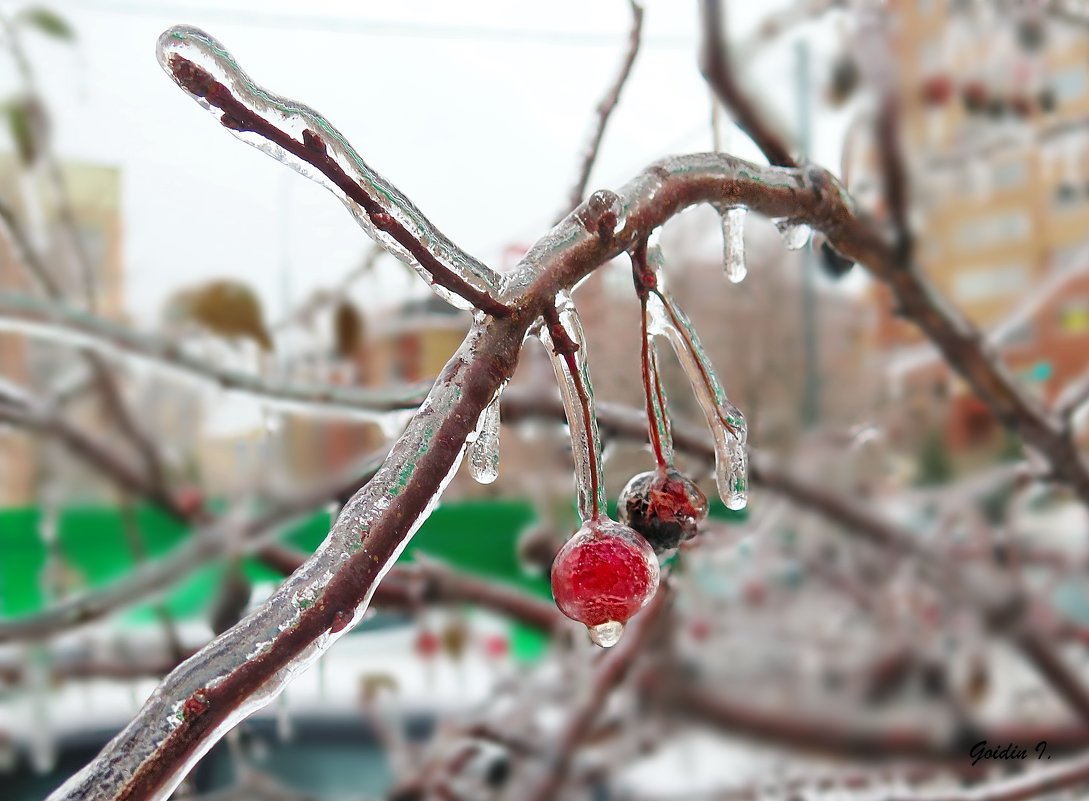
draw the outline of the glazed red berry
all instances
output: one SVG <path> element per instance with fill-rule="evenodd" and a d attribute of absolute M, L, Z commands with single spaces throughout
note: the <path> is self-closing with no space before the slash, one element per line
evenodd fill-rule
<path fill-rule="evenodd" d="M 636 531 L 610 519 L 599 519 L 584 524 L 557 554 L 551 573 L 552 591 L 558 607 L 568 617 L 584 624 L 590 629 L 592 639 L 600 645 L 612 645 L 618 640 L 623 624 L 653 598 L 659 579 L 659 566 L 651 545 Z"/>
<path fill-rule="evenodd" d="M 708 499 L 692 480 L 673 468 L 638 474 L 631 479 L 621 492 L 618 502 L 618 515 L 621 522 L 642 534 L 658 554 L 677 547 L 680 543 L 693 538 L 698 533 L 698 525 L 708 516 Z"/>

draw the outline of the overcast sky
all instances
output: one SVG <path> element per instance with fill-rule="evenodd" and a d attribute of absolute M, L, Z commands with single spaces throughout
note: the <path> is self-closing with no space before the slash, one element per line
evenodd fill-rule
<path fill-rule="evenodd" d="M 331 194 L 228 135 L 161 72 L 153 55 L 159 32 L 179 21 L 203 27 L 222 41 L 255 80 L 273 91 L 316 107 L 345 134 L 371 166 L 399 186 L 448 236 L 475 255 L 498 266 L 508 244 L 528 244 L 543 233 L 568 190 L 595 104 L 616 70 L 630 20 L 625 0 L 553 0 L 548 3 L 428 0 L 395 3 L 354 0 L 183 2 L 147 0 L 51 0 L 79 31 L 75 49 L 30 36 L 31 54 L 54 117 L 57 150 L 64 156 L 116 165 L 122 168 L 127 306 L 136 319 L 151 320 L 171 291 L 216 276 L 247 280 L 261 292 L 272 316 L 319 285 L 330 284 L 359 261 L 368 241 Z M 710 148 L 709 95 L 696 66 L 696 3 L 692 0 L 647 0 L 643 48 L 608 131 L 590 188 L 619 185 L 656 157 Z M 792 46 L 787 40 L 749 67 L 761 94 L 790 116 L 794 97 Z M 391 264 L 382 280 L 356 291 L 360 299 L 373 305 L 420 289 Z M 744 37 L 763 13 L 783 3 L 729 2 L 733 33 Z M 821 123 L 814 154 L 829 164 L 836 158 L 834 126 Z M 733 153 L 760 160 L 750 143 L 737 134 L 727 140 Z M 821 78 L 822 42 L 817 41 L 815 81 Z M 6 88 L 12 79 L 9 65 L 0 69 Z M 10 13 L 22 4 L 0 3 Z"/>

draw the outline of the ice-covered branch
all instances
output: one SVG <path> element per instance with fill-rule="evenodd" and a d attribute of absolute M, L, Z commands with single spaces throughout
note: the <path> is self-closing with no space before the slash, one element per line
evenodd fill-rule
<path fill-rule="evenodd" d="M 174 81 L 236 136 L 328 188 L 341 199 L 366 233 L 416 270 L 440 297 L 461 308 L 478 309 L 494 316 L 506 316 L 511 310 L 496 298 L 500 279 L 494 271 L 456 247 L 397 188 L 370 168 L 333 125 L 313 109 L 271 93 L 254 83 L 219 42 L 197 28 L 177 26 L 161 34 L 157 50 L 161 65 Z"/>
<path fill-rule="evenodd" d="M 856 760 L 861 757 L 872 760 L 900 758 L 964 763 L 972 745 L 984 739 L 992 743 L 1035 743 L 1046 739 L 1049 753 L 1072 753 L 1084 749 L 1089 742 L 1089 729 L 1085 725 L 1060 723 L 1039 725 L 995 724 L 963 730 L 930 725 L 891 724 L 847 718 L 833 719 L 827 714 L 807 714 L 796 707 L 787 713 L 754 703 L 748 698 L 697 682 L 674 682 L 666 692 L 676 711 L 729 732 L 763 741 Z M 666 686 L 661 677 L 648 674 L 642 680 L 648 685 Z"/>
<path fill-rule="evenodd" d="M 158 449 L 126 403 L 116 375 L 111 372 L 98 355 L 90 351 L 83 351 L 83 357 L 91 373 L 91 377 L 103 400 L 105 406 L 124 434 L 140 454 L 153 481 L 165 492 L 165 472 Z M 45 295 L 54 300 L 60 300 L 63 295 L 61 287 L 32 244 L 15 212 L 0 200 L 0 234 L 6 235 L 13 249 L 15 259 L 41 288 Z"/>
<path fill-rule="evenodd" d="M 1089 503 L 1089 467 L 1062 418 L 1044 408 L 1038 400 L 1025 393 L 995 353 L 987 347 L 976 327 L 943 297 L 916 265 L 904 263 L 902 242 L 899 237 L 888 238 L 881 225 L 858 212 L 843 187 L 827 172 L 810 166 L 801 171 L 824 199 L 821 210 L 794 219 L 824 232 L 833 251 L 856 262 L 889 287 L 895 297 L 899 314 L 919 327 L 944 356 L 947 362 L 990 408 L 998 420 L 1017 433 L 1049 463 L 1054 479 L 1068 484 L 1084 502 Z M 752 137 L 772 163 L 795 164 L 789 152 L 739 89 L 724 49 L 720 3 L 716 0 L 702 0 L 704 45 L 701 58 L 706 77 L 724 104 L 733 111 L 740 126 Z M 719 205 L 746 206 L 744 202 L 725 203 L 719 200 Z"/>
<path fill-rule="evenodd" d="M 322 548 L 261 607 L 167 677 L 135 721 L 113 740 L 95 761 L 54 794 L 53 799 L 158 799 L 166 796 L 195 761 L 238 720 L 271 700 L 296 672 L 309 664 L 361 616 L 378 582 L 434 504 L 464 452 L 464 444 L 502 383 L 511 376 L 526 331 L 553 305 L 557 295 L 612 258 L 627 251 L 678 212 L 697 203 L 739 204 L 770 217 L 789 217 L 824 231 L 838 251 L 868 265 L 883 280 L 897 281 L 888 240 L 857 213 L 841 188 L 824 171 L 763 168 L 724 155 L 703 154 L 669 158 L 652 166 L 616 192 L 611 225 L 593 197 L 533 246 L 504 285 L 512 315 L 485 319 L 471 331 L 373 480 L 347 503 Z M 957 364 L 977 365 L 978 347 L 969 350 L 971 330 L 944 316 L 923 319 L 924 328 L 952 337 L 947 346 Z M 1015 387 L 987 371 L 973 375 L 976 384 L 994 382 L 1008 400 Z"/>
<path fill-rule="evenodd" d="M 593 167 L 596 161 L 605 130 L 611 115 L 619 101 L 622 90 L 630 74 L 640 47 L 644 9 L 634 0 L 629 0 L 632 17 L 632 23 L 625 52 L 617 74 L 604 97 L 600 100 L 596 108 L 596 118 L 591 136 L 582 154 L 577 178 L 569 194 L 566 205 L 556 221 L 557 222 L 582 202 Z"/>
<path fill-rule="evenodd" d="M 0 621 L 0 643 L 29 639 L 42 639 L 96 620 L 120 609 L 162 593 L 202 565 L 241 545 L 246 551 L 259 548 L 300 518 L 335 497 L 352 493 L 376 472 L 386 455 L 382 452 L 365 458 L 342 475 L 272 502 L 267 509 L 242 520 L 226 518 L 206 523 L 192 533 L 189 539 L 164 559 L 144 564 L 119 581 L 71 597 L 32 616 Z M 78 456 L 102 471 L 121 486 L 154 502 L 181 519 L 187 519 L 187 513 L 171 497 L 158 497 L 137 472 L 111 454 L 107 447 L 59 418 L 0 402 L 0 420 L 17 425 L 41 428 L 45 434 L 56 436 Z"/>
<path fill-rule="evenodd" d="M 574 462 L 579 515 L 584 522 L 596 519 L 606 508 L 601 461 L 601 447 L 594 405 L 594 396 L 588 368 L 585 337 L 580 319 L 567 293 L 563 292 L 557 298 L 557 306 L 546 310 L 545 323 L 541 328 L 539 335 L 553 365 L 563 402 L 570 434 L 572 455 Z"/>
<path fill-rule="evenodd" d="M 0 293 L 0 330 L 9 330 L 64 344 L 95 349 L 105 355 L 134 357 L 149 365 L 217 384 L 225 389 L 259 398 L 271 406 L 374 420 L 380 420 L 384 414 L 414 408 L 426 397 L 428 387 L 423 384 L 384 390 L 370 390 L 354 387 L 320 386 L 269 381 L 255 375 L 221 367 L 187 353 L 181 344 L 149 333 L 133 331 L 127 327 L 35 297 L 12 293 Z"/>
<path fill-rule="evenodd" d="M 563 788 L 575 751 L 585 738 L 613 692 L 629 674 L 638 657 L 646 651 L 646 645 L 665 615 L 670 601 L 669 592 L 663 589 L 657 595 L 632 627 L 632 631 L 618 647 L 611 651 L 598 662 L 589 683 L 582 688 L 582 697 L 555 737 L 555 745 L 539 778 L 520 796 L 529 801 L 549 801 L 557 796 Z"/>
<path fill-rule="evenodd" d="M 733 112 L 736 124 L 751 138 L 772 165 L 788 167 L 798 166 L 787 145 L 768 124 L 763 113 L 741 87 L 730 62 L 730 55 L 724 28 L 724 20 L 720 0 L 700 0 L 701 28 L 700 69 L 705 79 L 723 104 Z"/>
<path fill-rule="evenodd" d="M 783 470 L 761 454 L 751 453 L 749 467 L 752 481 L 784 496 L 804 508 L 812 510 L 841 525 L 844 532 L 894 552 L 915 557 L 924 569 L 921 575 L 958 603 L 972 608 L 988 628 L 1008 639 L 1082 718 L 1089 721 L 1089 691 L 1076 671 L 1068 665 L 1056 649 L 1056 640 L 1067 634 L 1044 603 L 1029 596 L 1023 588 L 1006 582 L 998 576 L 985 580 L 951 579 L 949 564 L 941 555 L 924 546 L 914 532 L 897 524 L 858 502 L 790 471 Z M 604 403 L 598 404 L 596 413 L 600 429 L 610 435 L 642 441 L 647 437 L 646 418 L 637 411 Z M 504 414 L 511 421 L 537 416 L 557 416 L 559 409 L 553 401 L 514 393 L 505 398 Z M 716 452 L 704 436 L 686 427 L 679 426 L 674 428 L 674 444 L 676 449 L 711 460 Z M 1054 624 L 1052 629 L 1041 628 L 1040 614 Z"/>

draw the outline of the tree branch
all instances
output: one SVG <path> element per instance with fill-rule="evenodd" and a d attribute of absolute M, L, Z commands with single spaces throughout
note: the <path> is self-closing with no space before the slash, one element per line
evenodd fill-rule
<path fill-rule="evenodd" d="M 697 682 L 673 682 L 668 696 L 675 710 L 700 721 L 760 740 L 818 753 L 856 760 L 877 760 L 901 758 L 965 764 L 971 745 L 984 739 L 991 743 L 1016 743 L 1033 744 L 1046 739 L 1049 752 L 1057 754 L 1078 752 L 1089 745 L 1089 728 L 1084 725 L 991 725 L 970 730 L 945 732 L 933 725 L 886 724 L 830 718 L 826 715 L 807 715 L 796 707 L 785 712 L 756 705 L 747 699 L 715 691 Z M 661 677 L 649 672 L 640 679 L 644 686 L 666 686 Z"/>
<path fill-rule="evenodd" d="M 195 28 L 179 26 L 166 31 L 159 39 L 160 64 L 173 80 L 203 106 L 216 114 L 221 124 L 249 143 L 256 144 L 252 134 L 267 142 L 290 165 L 309 177 L 322 176 L 325 184 L 339 194 L 375 240 L 418 268 L 428 284 L 446 291 L 445 299 L 459 298 L 490 315 L 502 318 L 510 313 L 509 307 L 492 295 L 499 278 L 494 272 L 462 251 L 433 226 L 399 190 L 368 167 L 334 126 L 312 109 L 272 93 L 252 82 L 217 40 Z M 201 59 L 214 73 L 192 59 Z M 301 123 L 302 131 L 289 131 Z"/>
<path fill-rule="evenodd" d="M 786 144 L 767 123 L 753 101 L 745 93 L 737 81 L 731 64 L 720 0 L 700 0 L 701 26 L 700 69 L 703 76 L 723 105 L 733 112 L 735 122 L 754 142 L 772 165 L 786 167 L 799 167 Z"/>
<path fill-rule="evenodd" d="M 612 112 L 618 103 L 621 92 L 630 74 L 640 47 L 644 9 L 634 0 L 628 0 L 632 16 L 632 24 L 628 40 L 628 45 L 615 78 L 605 95 L 599 102 L 596 109 L 596 122 L 589 141 L 583 152 L 579 170 L 576 180 L 569 194 L 565 208 L 553 223 L 557 223 L 582 202 L 590 176 L 598 154 L 605 130 Z"/>
<path fill-rule="evenodd" d="M 633 665 L 646 650 L 646 645 L 670 603 L 668 587 L 662 587 L 645 610 L 638 615 L 620 644 L 600 657 L 589 684 L 585 687 L 579 704 L 569 716 L 556 736 L 554 749 L 550 755 L 546 769 L 541 776 L 521 797 L 530 801 L 549 801 L 557 796 L 562 789 L 571 765 L 574 752 L 587 736 L 608 699 L 629 673 Z"/>
<path fill-rule="evenodd" d="M 372 420 L 380 418 L 383 414 L 417 407 L 426 396 L 428 385 L 423 384 L 380 390 L 325 385 L 295 384 L 270 381 L 257 376 L 228 369 L 187 354 L 180 344 L 150 333 L 141 332 L 41 299 L 21 294 L 0 292 L 0 328 L 65 344 L 78 344 L 112 356 L 130 356 L 159 368 L 181 372 L 231 391 L 259 398 L 269 404 L 291 408 L 304 407 L 313 411 Z"/>

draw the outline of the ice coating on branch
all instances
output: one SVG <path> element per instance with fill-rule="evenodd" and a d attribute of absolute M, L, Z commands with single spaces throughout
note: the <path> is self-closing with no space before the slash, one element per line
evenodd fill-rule
<path fill-rule="evenodd" d="M 735 511 L 746 506 L 748 491 L 747 466 L 747 427 L 742 414 L 729 400 L 700 342 L 693 325 L 663 288 L 660 280 L 659 290 L 649 295 L 647 304 L 653 333 L 669 339 L 687 376 L 712 432 L 715 442 L 716 468 L 715 472 L 718 491 L 726 507 Z M 660 263 L 660 253 L 647 254 L 652 263 Z"/>
<path fill-rule="evenodd" d="M 418 406 L 423 397 L 423 386 L 374 391 L 358 387 L 329 385 L 316 388 L 313 383 L 268 381 L 252 373 L 221 365 L 205 351 L 194 349 L 200 342 L 181 345 L 153 333 L 91 316 L 37 297 L 15 293 L 0 293 L 0 331 L 9 331 L 71 347 L 84 348 L 169 373 L 175 379 L 205 384 L 214 383 L 232 393 L 259 397 L 265 405 L 283 412 L 302 411 L 355 418 L 382 423 L 385 415 L 403 416 L 405 408 Z M 6 385 L 0 385 L 4 394 L 12 394 Z"/>
<path fill-rule="evenodd" d="M 452 368 L 437 382 L 378 472 L 343 508 L 324 542 L 303 566 L 285 580 L 265 603 L 172 672 L 153 693 L 135 719 L 105 747 L 101 755 L 50 795 L 51 801 L 114 801 L 118 787 L 124 786 L 152 759 L 156 748 L 183 724 L 174 708 L 177 701 L 209 696 L 208 708 L 199 713 L 200 704 L 190 704 L 191 714 L 225 713 L 223 718 L 199 734 L 199 741 L 150 794 L 141 797 L 141 801 L 166 800 L 191 767 L 234 725 L 273 701 L 292 678 L 312 665 L 335 641 L 349 632 L 363 617 L 377 582 L 368 582 L 369 591 L 356 608 L 344 610 L 345 619 L 298 650 L 278 652 L 275 644 L 292 634 L 301 616 L 320 608 L 320 597 L 333 577 L 340 576 L 352 560 L 369 562 L 379 577 L 384 576 L 433 509 L 460 464 L 460 449 L 418 515 L 407 521 L 407 532 L 392 546 L 380 548 L 371 540 L 371 526 L 408 493 L 410 478 L 438 441 L 444 422 L 457 417 L 473 353 L 479 348 L 480 330 L 475 328 L 450 363 L 467 367 Z M 278 656 L 287 660 L 256 690 L 242 701 L 233 700 L 227 710 L 219 709 L 212 698 L 218 687 L 260 659 L 274 659 Z M 319 599 L 301 609 L 293 600 L 309 596 Z M 253 644 L 265 644 L 255 654 Z"/>
<path fill-rule="evenodd" d="M 721 211 L 721 221 L 723 240 L 723 259 L 724 271 L 727 279 L 733 283 L 740 283 L 747 276 L 747 267 L 745 258 L 744 227 L 746 212 L 745 207 L 732 207 Z"/>
<path fill-rule="evenodd" d="M 187 26 L 174 26 L 163 33 L 158 40 L 157 56 L 161 65 L 174 81 L 237 137 L 326 187 L 340 198 L 366 233 L 399 259 L 413 267 L 440 297 L 458 308 L 473 309 L 475 304 L 445 287 L 436 285 L 434 275 L 409 248 L 390 232 L 388 222 L 395 221 L 443 267 L 478 293 L 494 297 L 500 280 L 495 272 L 459 249 L 424 217 L 420 210 L 394 186 L 368 166 L 337 129 L 312 108 L 269 92 L 252 81 L 229 53 L 216 39 L 199 29 Z"/>
<path fill-rule="evenodd" d="M 563 291 L 557 295 L 556 304 L 559 320 L 568 340 L 577 347 L 569 357 L 558 351 L 548 325 L 541 326 L 539 336 L 549 355 L 556 377 L 568 422 L 574 464 L 579 516 L 583 521 L 592 520 L 598 511 L 606 508 L 601 466 L 601 446 L 594 405 L 593 391 L 587 364 L 585 336 L 580 318 L 568 293 Z M 570 370 L 569 360 L 574 367 L 575 373 Z"/>
<path fill-rule="evenodd" d="M 799 250 L 805 247 L 809 239 L 811 232 L 809 226 L 802 224 L 793 224 L 788 221 L 778 221 L 776 225 L 782 237 L 785 247 L 789 250 Z"/>
<path fill-rule="evenodd" d="M 480 416 L 475 437 L 468 445 L 468 457 L 470 476 L 480 484 L 492 484 L 499 476 L 500 416 L 500 409 L 501 391 L 499 391 Z"/>
<path fill-rule="evenodd" d="M 655 345 L 655 338 L 652 333 L 650 338 L 648 356 L 648 371 L 652 390 L 650 399 L 651 403 L 652 415 L 649 424 L 656 428 L 659 445 L 663 459 L 671 465 L 673 458 L 673 445 L 671 424 L 667 409 L 668 405 L 658 363 L 658 354 Z M 648 331 L 651 325 L 648 319 Z"/>

